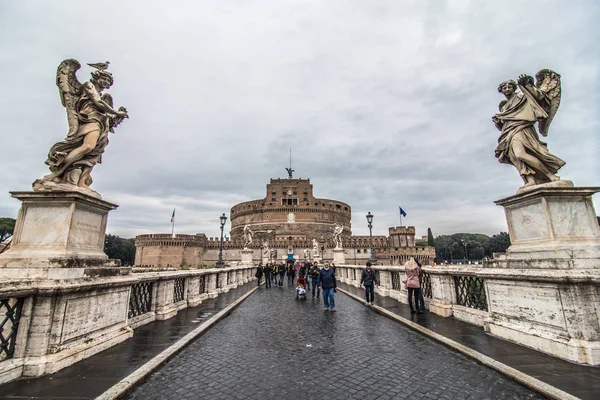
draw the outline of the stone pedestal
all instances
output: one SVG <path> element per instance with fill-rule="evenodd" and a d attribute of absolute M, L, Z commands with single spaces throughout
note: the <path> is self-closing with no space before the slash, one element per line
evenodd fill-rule
<path fill-rule="evenodd" d="M 242 256 L 241 257 L 241 265 L 246 266 L 251 266 L 254 264 L 253 261 L 253 255 L 254 251 L 246 248 L 241 251 Z"/>
<path fill-rule="evenodd" d="M 600 278 L 600 230 L 591 198 L 600 188 L 574 188 L 541 188 L 497 201 L 505 210 L 512 244 L 505 254 L 496 256 L 479 275 L 485 279 L 488 297 L 489 315 L 484 321 L 484 329 L 491 334 L 575 362 L 600 366 L 600 316 L 596 307 L 600 302 L 600 294 L 596 283 Z"/>
<path fill-rule="evenodd" d="M 341 265 L 345 264 L 345 250 L 341 248 L 335 248 L 337 249 L 333 249 L 333 263 L 337 265 Z"/>
<path fill-rule="evenodd" d="M 103 250 L 108 211 L 116 209 L 116 205 L 82 193 L 74 192 L 11 192 L 12 196 L 22 201 L 22 205 L 17 217 L 11 248 L 0 256 L 0 274 L 6 278 L 41 278 L 60 279 L 99 275 L 112 275 L 130 272 L 127 268 L 120 269 L 120 263 L 109 260 Z"/>
<path fill-rule="evenodd" d="M 600 229 L 591 198 L 594 193 L 600 191 L 599 187 L 574 187 L 570 188 L 542 188 L 496 201 L 495 203 L 504 207 L 507 220 L 511 244 L 502 262 L 497 263 L 497 267 L 518 268 L 539 268 L 600 269 Z"/>

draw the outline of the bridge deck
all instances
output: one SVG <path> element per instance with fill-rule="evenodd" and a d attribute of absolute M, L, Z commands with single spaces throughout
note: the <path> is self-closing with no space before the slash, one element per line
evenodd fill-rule
<path fill-rule="evenodd" d="M 131 399 L 189 399 L 204 398 L 227 399 L 349 399 L 415 399 L 419 398 L 442 399 L 536 399 L 542 397 L 498 373 L 454 351 L 378 314 L 339 292 L 336 296 L 336 312 L 323 311 L 321 302 L 294 300 L 292 288 L 261 289 L 250 297 L 226 319 L 222 321 L 158 371 L 127 397 Z"/>
<path fill-rule="evenodd" d="M 378 314 L 341 293 L 336 294 L 337 313 L 324 312 L 320 302 L 293 300 L 293 289 L 286 282 L 283 288 L 261 289 L 246 300 L 227 318 L 220 322 L 152 375 L 127 397 L 132 399 L 239 398 L 448 398 L 536 399 L 540 396 L 496 372 Z M 210 314 L 218 312 L 255 286 L 249 283 L 196 307 L 180 311 L 174 318 L 149 324 L 137 329 L 133 338 L 50 376 L 16 381 L 0 387 L 0 399 L 32 398 L 45 399 L 93 399 L 193 329 Z M 594 398 L 600 389 L 600 369 L 579 366 L 488 336 L 481 329 L 454 319 L 427 314 L 412 319 L 420 324 L 583 399 Z M 375 303 L 397 314 L 410 318 L 407 307 L 392 299 L 378 297 Z M 360 289 L 342 285 L 348 291 L 360 294 Z"/>

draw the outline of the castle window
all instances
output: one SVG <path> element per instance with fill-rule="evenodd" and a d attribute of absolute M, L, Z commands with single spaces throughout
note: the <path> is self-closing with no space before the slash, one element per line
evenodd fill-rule
<path fill-rule="evenodd" d="M 298 205 L 298 200 L 297 199 L 293 199 L 293 205 Z"/>
<path fill-rule="evenodd" d="M 316 202 L 315 205 L 316 206 L 318 206 L 320 204 Z"/>
<path fill-rule="evenodd" d="M 336 205 L 336 209 L 341 209 L 341 205 L 337 204 Z"/>

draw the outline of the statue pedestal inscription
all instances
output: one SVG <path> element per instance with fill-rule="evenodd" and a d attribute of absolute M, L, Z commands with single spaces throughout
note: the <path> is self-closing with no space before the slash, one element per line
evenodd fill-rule
<path fill-rule="evenodd" d="M 243 249 L 241 252 L 242 255 L 241 260 L 241 265 L 248 266 L 254 265 L 253 260 L 253 255 L 254 251 L 251 249 Z"/>
<path fill-rule="evenodd" d="M 108 212 L 117 208 L 116 205 L 79 192 L 11 192 L 12 196 L 22 201 L 22 206 L 18 214 L 11 248 L 0 256 L 0 273 L 3 277 L 14 278 L 47 278 L 51 279 L 74 278 L 86 276 L 124 273 L 128 269 L 122 268 L 114 260 L 109 260 L 103 249 Z"/>
<path fill-rule="evenodd" d="M 341 265 L 345 264 L 345 250 L 341 248 L 335 248 L 337 249 L 333 249 L 333 263 L 337 265 Z"/>
<path fill-rule="evenodd" d="M 486 264 L 485 275 L 490 316 L 484 320 L 485 330 L 491 334 L 575 362 L 600 366 L 600 318 L 596 309 L 600 301 L 600 295 L 595 284 L 600 278 L 600 229 L 591 199 L 592 194 L 600 191 L 597 187 L 548 188 L 541 187 L 533 190 L 497 201 L 505 210 L 512 244 L 505 254 L 495 255 L 494 260 Z"/>

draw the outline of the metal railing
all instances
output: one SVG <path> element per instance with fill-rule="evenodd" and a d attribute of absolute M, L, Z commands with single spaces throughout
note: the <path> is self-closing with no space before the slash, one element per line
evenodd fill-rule
<path fill-rule="evenodd" d="M 180 301 L 184 300 L 184 298 L 185 278 L 177 278 L 174 280 L 173 297 L 173 302 L 176 303 Z"/>
<path fill-rule="evenodd" d="M 14 355 L 15 343 L 22 310 L 24 301 L 24 298 L 8 298 L 6 299 L 0 299 L 0 361 L 12 358 Z"/>
<path fill-rule="evenodd" d="M 402 283 L 401 274 L 403 274 L 399 271 L 391 271 L 391 273 L 392 289 L 395 290 L 400 291 L 402 288 Z"/>
<path fill-rule="evenodd" d="M 421 287 L 423 296 L 427 298 L 432 298 L 432 292 L 431 277 L 428 272 L 423 272 L 421 282 Z"/>
<path fill-rule="evenodd" d="M 485 287 L 485 282 L 483 278 L 472 276 L 453 276 L 456 293 L 456 304 L 484 311 L 488 311 L 486 292 Z"/>
<path fill-rule="evenodd" d="M 152 303 L 152 296 L 153 282 L 147 281 L 145 282 L 141 282 L 134 284 L 131 288 L 131 293 L 129 301 L 128 318 L 132 318 L 145 313 L 151 311 Z"/>

